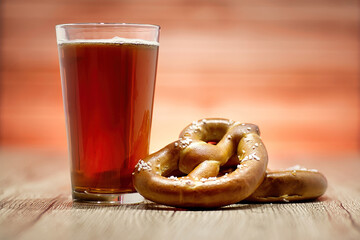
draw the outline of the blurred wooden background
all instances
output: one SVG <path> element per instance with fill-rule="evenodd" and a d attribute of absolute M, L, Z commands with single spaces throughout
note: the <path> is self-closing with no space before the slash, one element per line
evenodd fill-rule
<path fill-rule="evenodd" d="M 151 151 L 155 150 L 175 139 L 183 127 L 194 120 L 205 117 L 222 117 L 259 124 L 264 140 L 271 155 L 285 157 L 300 154 L 351 154 L 360 152 L 360 60 L 359 56 L 360 24 L 359 1 L 317 0 L 274 1 L 258 0 L 107 0 L 1 0 L 1 41 L 0 143 L 2 148 L 13 147 L 40 148 L 63 152 L 67 149 L 56 42 L 54 26 L 61 23 L 80 22 L 114 22 L 153 23 L 161 26 L 161 40 L 152 134 Z"/>

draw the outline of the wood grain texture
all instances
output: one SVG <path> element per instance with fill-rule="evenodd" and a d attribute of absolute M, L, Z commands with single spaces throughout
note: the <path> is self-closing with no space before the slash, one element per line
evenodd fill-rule
<path fill-rule="evenodd" d="M 309 156 L 283 161 L 276 160 L 270 161 L 270 168 L 276 168 L 287 167 L 294 164 L 300 164 L 310 168 L 316 168 L 323 172 L 328 179 L 329 187 L 325 195 L 315 202 L 272 204 L 253 204 L 239 203 L 221 209 L 209 211 L 192 211 L 172 208 L 147 202 L 141 204 L 122 206 L 100 206 L 72 203 L 70 196 L 70 188 L 68 168 L 66 156 L 51 153 L 17 149 L 9 150 L 1 149 L 0 157 L 0 239 L 137 239 L 156 239 L 161 240 L 176 239 L 196 239 L 200 240 L 231 239 L 329 239 L 360 239 L 360 176 L 357 172 L 360 168 L 359 156 L 325 157 L 315 159 Z"/>

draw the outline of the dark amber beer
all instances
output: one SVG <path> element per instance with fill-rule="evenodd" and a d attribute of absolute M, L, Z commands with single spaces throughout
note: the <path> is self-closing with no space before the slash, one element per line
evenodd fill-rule
<path fill-rule="evenodd" d="M 148 153 L 151 124 L 158 50 L 158 42 L 120 38 L 116 37 L 108 40 L 80 40 L 66 41 L 58 43 L 67 129 L 71 168 L 71 176 L 74 200 L 93 200 L 97 196 L 112 195 L 135 192 L 132 182 L 132 173 L 138 160 L 145 157 Z"/>

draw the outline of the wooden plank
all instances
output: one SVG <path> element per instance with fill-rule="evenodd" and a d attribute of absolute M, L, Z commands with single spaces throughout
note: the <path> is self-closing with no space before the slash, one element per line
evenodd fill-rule
<path fill-rule="evenodd" d="M 291 153 L 302 151 L 309 152 L 357 152 L 359 148 L 359 60 L 358 56 L 360 11 L 356 0 L 346 1 L 311 0 L 289 2 L 284 0 L 270 2 L 265 0 L 185 1 L 104 0 L 100 2 L 84 0 L 76 1 L 6 0 L 1 2 L 2 14 L 1 56 L 3 60 L 1 72 L 0 131 L 1 144 L 35 146 L 66 150 L 66 143 L 54 25 L 59 23 L 70 22 L 104 21 L 145 22 L 160 24 L 162 28 L 152 142 L 152 149 L 157 149 L 176 138 L 178 133 L 188 122 L 205 117 L 225 117 L 259 124 L 269 144 L 269 148 L 277 154 L 283 154 L 284 149 Z M 339 142 L 340 135 L 346 135 L 346 139 Z"/>
<path fill-rule="evenodd" d="M 79 14 L 79 10 L 83 10 L 87 12 L 86 17 L 98 14 L 103 18 L 115 17 L 119 18 L 119 13 L 125 18 L 166 19 L 170 20 L 175 19 L 179 22 L 181 18 L 185 23 L 191 19 L 202 20 L 208 20 L 216 22 L 222 22 L 218 20 L 230 18 L 269 21 L 296 21 L 300 20 L 304 21 L 318 21 L 339 19 L 341 21 L 354 20 L 357 12 L 356 7 L 357 2 L 355 0 L 344 3 L 338 2 L 331 2 L 333 3 L 319 1 L 308 3 L 302 1 L 292 2 L 291 4 L 283 2 L 251 1 L 228 1 L 220 2 L 212 1 L 208 2 L 198 1 L 194 1 L 190 4 L 185 1 L 120 1 L 103 1 L 102 3 L 85 1 L 60 1 L 32 1 L 31 5 L 28 1 L 4 1 L 4 7 L 10 11 L 5 12 L 5 18 L 22 18 L 39 19 L 48 18 L 52 19 L 62 17 L 61 13 L 65 13 L 77 20 L 86 16 Z M 40 14 L 31 11 L 27 11 L 30 7 L 38 10 Z M 188 17 L 183 19 L 184 12 Z M 130 13 L 135 13 L 132 17 Z M 68 12 L 63 10 L 69 10 Z"/>
<path fill-rule="evenodd" d="M 278 151 L 282 148 L 294 151 L 298 149 L 312 151 L 314 147 L 319 151 L 335 151 L 342 152 L 348 150 L 357 151 L 358 147 L 358 83 L 356 75 L 323 76 L 319 75 L 250 75 L 224 74 L 163 74 L 159 76 L 155 101 L 153 133 L 152 144 L 158 148 L 175 139 L 182 128 L 194 120 L 206 117 L 224 117 L 259 124 L 268 142 L 278 142 L 284 144 Z M 3 85 L 5 91 L 2 97 L 1 120 L 4 127 L 2 133 L 7 139 L 3 144 L 13 144 L 17 143 L 50 146 L 66 150 L 65 123 L 61 96 L 60 81 L 57 73 L 50 73 L 46 74 L 34 72 L 26 74 L 18 73 L 8 73 L 7 78 Z M 347 138 L 339 143 L 338 136 L 346 134 Z M 337 81 L 344 81 L 340 87 L 334 87 Z M 205 87 L 202 82 L 207 82 Z"/>
<path fill-rule="evenodd" d="M 149 17 L 142 15 L 148 13 L 159 18 L 155 23 L 164 24 L 164 40 L 168 34 L 172 35 L 178 33 L 178 38 L 181 42 L 174 49 L 187 49 L 187 45 L 194 46 L 196 33 L 204 35 L 201 44 L 205 44 L 215 37 L 226 39 L 234 39 L 237 48 L 241 50 L 241 41 L 248 40 L 244 45 L 248 50 L 253 48 L 248 45 L 255 41 L 254 48 L 262 52 L 262 46 L 272 40 L 272 44 L 264 49 L 273 49 L 294 40 L 302 42 L 313 41 L 319 41 L 309 50 L 321 49 L 331 43 L 341 43 L 341 49 L 349 49 L 349 44 L 344 44 L 344 41 L 350 41 L 352 49 L 357 46 L 359 13 L 355 1 L 344 4 L 332 4 L 309 6 L 296 5 L 292 7 L 281 5 L 273 5 L 268 3 L 264 5 L 258 3 L 253 6 L 248 2 L 239 5 L 236 1 L 231 1 L 225 5 L 208 3 L 204 4 L 187 5 L 181 2 L 173 4 L 164 4 L 161 0 L 157 4 L 142 2 L 128 3 L 108 1 L 107 4 L 84 4 L 84 2 L 68 3 L 55 2 L 53 1 L 29 3 L 25 1 L 5 1 L 4 8 L 4 37 L 3 42 L 5 54 L 9 56 L 9 63 L 4 67 L 25 66 L 30 64 L 30 68 L 49 65 L 49 56 L 53 57 L 51 63 L 53 67 L 57 59 L 55 45 L 54 25 L 63 19 L 66 12 L 73 20 L 74 16 L 78 16 L 80 22 L 86 21 L 90 15 L 116 17 L 125 14 L 124 19 L 130 20 L 136 17 L 149 21 Z M 290 47 L 290 50 L 302 50 L 306 51 L 307 47 L 302 45 Z M 209 47 L 204 46 L 199 48 L 195 45 L 195 49 L 208 51 Z M 213 13 L 229 19 L 223 21 L 219 20 Z M 84 11 L 87 7 L 87 15 L 79 15 L 78 12 Z M 336 57 L 326 57 L 325 60 L 340 59 Z M 183 19 L 183 13 L 188 13 L 188 17 Z M 221 47 L 230 46 L 226 41 Z M 226 11 L 218 11 L 223 8 L 230 9 Z M 101 8 L 106 14 L 101 15 Z M 16 28 L 22 31 L 11 31 Z M 203 15 L 204 19 L 196 19 Z M 28 18 L 32 21 L 23 21 Z M 30 7 L 35 11 L 29 11 Z M 201 24 L 198 28 L 195 24 Z M 205 24 L 212 27 L 202 26 Z"/>
<path fill-rule="evenodd" d="M 318 200 L 313 202 L 281 204 L 235 204 L 220 210 L 202 211 L 194 211 L 171 208 L 147 202 L 138 205 L 116 206 L 111 207 L 72 203 L 69 194 L 69 181 L 66 157 L 62 155 L 55 155 L 48 152 L 37 152 L 18 149 L 13 151 L 5 150 L 0 151 L 0 186 L 2 190 L 0 194 L 0 239 L 7 239 L 113 239 L 117 238 L 126 239 L 200 239 L 239 239 L 239 235 L 245 239 L 331 239 L 358 239 L 360 235 L 360 181 L 358 156 L 347 156 L 343 159 L 323 156 L 327 161 L 311 158 L 306 159 L 299 157 L 295 159 L 271 160 L 269 165 L 275 168 L 298 164 L 321 170 L 328 179 L 329 187 L 325 195 Z"/>

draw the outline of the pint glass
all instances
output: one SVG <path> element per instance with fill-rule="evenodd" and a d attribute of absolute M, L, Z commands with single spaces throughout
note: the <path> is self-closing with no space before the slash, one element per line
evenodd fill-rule
<path fill-rule="evenodd" d="M 132 173 L 138 160 L 148 155 L 149 144 L 159 43 L 159 26 L 140 24 L 117 24 L 89 23 L 87 24 L 64 24 L 56 26 L 56 30 L 60 67 L 63 98 L 66 121 L 73 200 L 77 201 L 101 203 L 132 203 L 142 201 L 140 195 L 136 193 L 132 183 Z"/>

